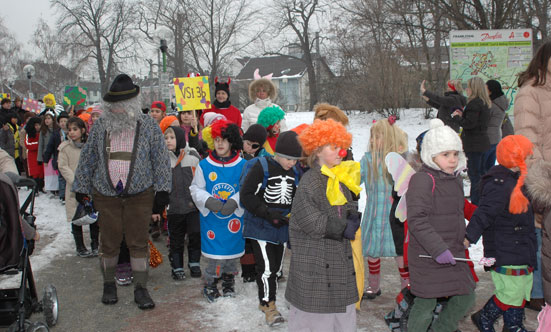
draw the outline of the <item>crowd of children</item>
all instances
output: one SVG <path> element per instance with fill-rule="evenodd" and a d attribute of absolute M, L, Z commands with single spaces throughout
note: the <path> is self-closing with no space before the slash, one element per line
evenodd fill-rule
<path fill-rule="evenodd" d="M 484 307 L 472 315 L 472 321 L 480 331 L 492 331 L 497 318 L 503 315 L 506 331 L 525 331 L 523 308 L 530 295 L 537 248 L 530 195 L 522 188 L 528 172 L 526 161 L 532 154 L 532 142 L 522 135 L 508 136 L 495 145 L 497 165 L 488 169 L 483 177 L 469 168 L 471 183 L 479 191 L 470 193 L 477 205 L 467 228 L 465 224 L 466 208 L 461 172 L 482 153 L 475 148 L 465 152 L 465 141 L 489 142 L 480 138 L 480 118 L 488 116 L 491 101 L 481 91 L 484 81 L 470 79 L 466 107 L 445 116 L 446 121 L 432 120 L 429 130 L 420 135 L 417 155 L 408 152 L 407 134 L 397 125 L 393 116 L 375 121 L 371 126 L 368 150 L 358 163 L 353 160 L 351 148 L 352 136 L 347 130 L 348 118 L 338 107 L 327 104 L 316 105 L 314 122 L 287 131 L 284 111 L 274 103 L 278 91 L 269 78 L 259 76 L 248 88 L 252 103 L 242 114 L 230 102 L 230 81 L 215 83 L 215 101 L 209 110 L 182 110 L 175 116 L 166 115 L 166 105 L 160 101 L 153 101 L 149 115 L 157 125 L 147 129 L 164 135 L 163 151 L 170 159 L 171 184 L 165 200 L 157 193 L 151 213 L 151 236 L 157 239 L 162 229 L 167 230 L 171 276 L 176 282 L 186 279 L 184 251 L 187 243 L 187 266 L 191 278 L 204 278 L 203 294 L 208 302 L 236 295 L 236 277 L 241 270 L 243 282 L 257 282 L 259 307 L 270 327 L 288 320 L 289 331 L 311 330 L 352 331 L 356 329 L 356 309 L 363 300 L 372 300 L 381 294 L 381 257 L 395 257 L 401 280 L 400 291 L 410 293 L 412 300 L 406 327 L 410 331 L 456 331 L 460 320 L 467 315 L 474 305 L 476 276 L 463 260 L 469 257 L 466 248 L 483 236 L 485 257 L 495 257 L 495 263 L 489 267 L 496 291 Z M 47 107 L 41 116 L 2 117 L 1 146 L 12 158 L 24 161 L 26 174 L 37 181 L 40 190 L 57 194 L 64 203 L 78 257 L 106 256 L 99 246 L 100 222 L 90 221 L 90 251 L 84 243 L 82 224 L 75 223 L 77 210 L 87 208 L 72 190 L 79 161 L 91 127 L 100 119 L 119 116 L 112 110 L 102 113 L 103 105 L 94 105 L 86 118 L 57 111 L 53 95 L 44 97 Z M 145 287 L 145 268 L 132 271 L 136 258 L 129 256 L 124 232 L 121 239 L 113 237 L 110 250 L 119 251 L 104 268 L 104 275 L 117 277 L 124 267 L 127 280 L 118 284 L 130 284 L 133 278 L 127 276 L 134 271 Z M 401 154 L 414 169 L 405 194 L 385 160 L 392 153 Z M 289 317 L 283 318 L 276 305 L 278 281 L 283 275 L 283 262 L 287 248 L 292 248 L 285 297 L 290 304 Z M 106 305 L 117 302 L 116 289 L 110 285 L 102 300 Z M 363 260 L 359 266 L 355 254 L 362 255 L 368 266 L 367 287 L 363 286 Z M 123 142 L 96 134 L 94 141 L 123 146 Z M 109 152 L 110 157 L 127 163 L 129 151 Z M 135 298 L 141 310 L 155 307 L 147 293 L 146 300 Z M 447 298 L 436 319 L 433 313 L 441 298 Z M 124 195 L 125 180 L 110 188 Z M 432 93 L 422 91 L 427 100 L 445 102 Z M 450 92 L 457 100 L 458 82 L 451 82 Z M 397 218 L 400 211 L 408 215 L 406 224 Z M 363 213 L 358 212 L 358 199 L 365 201 Z M 137 252 L 135 239 L 131 238 L 131 252 Z M 457 134 L 457 125 L 464 129 L 463 138 Z M 100 124 L 108 131 L 110 127 L 100 120 Z M 360 195 L 362 183 L 366 190 Z"/>

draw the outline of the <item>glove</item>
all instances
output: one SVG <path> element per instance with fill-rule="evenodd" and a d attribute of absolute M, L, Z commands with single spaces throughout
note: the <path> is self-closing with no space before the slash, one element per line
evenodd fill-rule
<path fill-rule="evenodd" d="M 90 201 L 90 197 L 86 194 L 80 193 L 76 192 L 78 193 L 75 193 L 76 198 L 77 202 L 83 205 L 85 205 L 86 202 Z"/>
<path fill-rule="evenodd" d="M 347 218 L 347 224 L 345 229 L 343 233 L 343 237 L 350 240 L 354 240 L 355 238 L 356 232 L 359 227 L 360 227 L 361 219 L 360 219 L 358 214 L 354 214 Z"/>
<path fill-rule="evenodd" d="M 290 223 L 287 217 L 283 215 L 280 211 L 268 209 L 268 216 L 267 221 L 275 227 L 279 228 Z"/>
<path fill-rule="evenodd" d="M 449 249 L 446 249 L 446 250 L 435 258 L 436 262 L 440 264 L 447 264 L 456 265 L 456 262 L 452 254 Z"/>
<path fill-rule="evenodd" d="M 153 205 L 152 214 L 160 214 L 165 208 L 169 203 L 169 193 L 165 191 L 158 191 L 160 192 L 156 192 Z"/>
<path fill-rule="evenodd" d="M 225 216 L 228 216 L 232 214 L 238 207 L 238 205 L 236 201 L 232 199 L 228 199 L 221 209 L 220 208 L 220 213 Z"/>
<path fill-rule="evenodd" d="M 219 212 L 222 209 L 224 204 L 219 200 L 212 197 L 209 197 L 205 203 L 205 207 L 211 211 L 217 213 L 215 212 Z"/>

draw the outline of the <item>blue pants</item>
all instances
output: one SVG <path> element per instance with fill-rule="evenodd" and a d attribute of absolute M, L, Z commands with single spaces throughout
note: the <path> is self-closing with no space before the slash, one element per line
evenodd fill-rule
<path fill-rule="evenodd" d="M 533 272 L 533 285 L 531 294 L 531 298 L 540 299 L 544 297 L 543 295 L 542 272 L 541 250 L 542 246 L 542 228 L 536 228 L 537 244 L 538 245 L 537 249 L 537 268 Z"/>
<path fill-rule="evenodd" d="M 485 152 L 483 156 L 482 167 L 482 171 L 481 176 L 485 174 L 491 168 L 495 165 L 496 161 L 496 150 L 497 144 L 492 144 L 489 150 Z"/>
<path fill-rule="evenodd" d="M 478 205 L 480 195 L 479 184 L 482 172 L 483 158 L 484 152 L 466 152 L 467 162 L 467 172 L 471 183 L 470 194 L 470 199 L 473 204 Z"/>
<path fill-rule="evenodd" d="M 61 174 L 61 172 L 60 171 L 58 175 L 59 191 L 59 198 L 64 200 L 65 199 L 66 181 Z"/>

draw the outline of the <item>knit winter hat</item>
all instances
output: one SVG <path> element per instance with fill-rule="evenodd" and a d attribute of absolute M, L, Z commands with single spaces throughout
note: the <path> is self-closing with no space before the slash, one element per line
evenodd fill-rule
<path fill-rule="evenodd" d="M 91 114 L 91 115 L 95 113 L 99 113 L 101 115 L 103 111 L 102 112 L 101 106 L 100 104 L 97 104 L 93 105 L 89 113 Z"/>
<path fill-rule="evenodd" d="M 208 112 L 203 115 L 203 120 L 205 128 L 206 127 L 210 126 L 211 124 L 218 120 L 227 120 L 227 118 L 222 114 L 217 113 L 213 112 Z"/>
<path fill-rule="evenodd" d="M 175 121 L 178 122 L 178 120 L 176 116 L 174 116 L 170 115 L 172 116 L 167 116 L 162 119 L 159 125 L 163 133 L 165 133 L 166 129 L 172 125 Z"/>
<path fill-rule="evenodd" d="M 351 146 L 352 140 L 352 136 L 342 124 L 332 119 L 326 120 L 315 120 L 313 124 L 309 125 L 306 129 L 304 129 L 298 137 L 304 151 L 308 155 L 312 154 L 315 150 L 328 144 L 332 144 L 342 149 L 347 149 Z"/>
<path fill-rule="evenodd" d="M 285 113 L 280 107 L 276 105 L 272 105 L 263 109 L 260 113 L 257 120 L 257 124 L 259 124 L 266 128 L 272 126 L 285 117 Z"/>
<path fill-rule="evenodd" d="M 53 94 L 49 93 L 43 97 L 43 101 L 46 107 L 54 108 L 56 104 L 55 97 Z"/>
<path fill-rule="evenodd" d="M 298 140 L 298 134 L 293 131 L 285 131 L 280 134 L 277 139 L 275 149 L 275 155 L 285 158 L 290 159 L 296 160 L 302 158 L 302 148 Z"/>
<path fill-rule="evenodd" d="M 235 124 L 229 121 L 225 120 L 218 120 L 211 124 L 211 134 L 213 139 L 220 137 L 227 139 L 230 144 L 232 150 L 242 150 L 243 146 L 241 135 L 241 129 Z"/>
<path fill-rule="evenodd" d="M 267 133 L 266 128 L 258 124 L 252 124 L 247 130 L 243 136 L 243 140 L 246 140 L 260 144 L 262 146 L 265 142 L 267 138 Z"/>
<path fill-rule="evenodd" d="M 325 103 L 321 103 L 314 106 L 314 119 L 318 119 L 323 120 L 332 119 L 339 122 L 345 126 L 347 126 L 349 122 L 348 118 L 342 110 L 336 106 Z"/>
<path fill-rule="evenodd" d="M 451 127 L 447 126 L 439 119 L 432 119 L 430 122 L 430 129 L 427 131 L 422 140 L 421 151 L 421 159 L 427 166 L 440 171 L 440 167 L 432 160 L 438 154 L 445 151 L 459 151 L 459 160 L 455 171 L 464 169 L 466 165 L 466 158 L 463 151 L 462 142 L 459 136 Z"/>
<path fill-rule="evenodd" d="M 223 91 L 227 93 L 228 97 L 229 100 L 230 96 L 230 89 L 229 84 L 230 86 L 231 79 L 227 79 L 229 80 L 226 82 L 218 82 L 218 77 L 216 77 L 215 80 L 215 96 L 218 91 Z"/>
<path fill-rule="evenodd" d="M 151 106 L 151 110 L 156 109 L 158 109 L 162 111 L 163 113 L 166 112 L 166 106 L 164 102 L 160 101 L 154 101 Z"/>
<path fill-rule="evenodd" d="M 522 187 L 527 174 L 527 166 L 525 162 L 527 157 L 533 154 L 533 144 L 529 139 L 521 135 L 509 135 L 501 140 L 496 149 L 496 155 L 498 163 L 507 168 L 520 167 L 520 176 L 515 187 L 512 192 L 509 204 L 509 211 L 513 214 L 520 214 L 526 212 L 528 209 L 529 202 L 522 192 Z"/>

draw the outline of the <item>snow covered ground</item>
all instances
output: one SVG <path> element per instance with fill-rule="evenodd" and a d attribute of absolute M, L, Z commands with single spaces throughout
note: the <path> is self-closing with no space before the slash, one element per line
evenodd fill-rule
<path fill-rule="evenodd" d="M 57 199 L 48 194 L 42 194 L 36 198 L 35 207 L 35 214 L 41 238 L 36 250 L 31 259 L 34 272 L 40 275 L 39 271 L 47 267 L 52 260 L 67 257 L 74 257 L 74 244 L 70 230 L 70 224 L 66 222 L 65 208 Z M 257 308 L 257 290 L 255 284 L 244 284 L 238 281 L 237 288 L 238 296 L 233 299 L 225 299 L 209 305 L 204 300 L 197 304 L 205 309 L 196 314 L 198 319 L 212 322 L 212 326 L 218 326 L 220 331 L 249 331 L 253 325 L 256 331 L 271 331 L 265 324 Z M 382 117 L 377 114 L 357 114 L 350 114 L 350 122 L 349 129 L 353 135 L 353 150 L 355 158 L 358 162 L 367 149 L 372 122 Z M 401 111 L 401 119 L 395 123 L 408 134 L 410 151 L 415 148 L 415 139 L 417 135 L 428 128 L 428 120 L 424 119 L 422 110 L 411 109 Z M 312 123 L 313 113 L 307 113 L 288 113 L 286 119 L 288 127 L 292 128 L 303 123 Z M 0 276 L 0 288 L 16 287 L 21 277 L 17 276 Z M 281 284 L 278 293 L 281 312 L 285 318 L 288 312 L 283 300 L 285 282 Z M 471 247 L 471 256 L 476 259 L 482 258 L 482 247 L 480 242 Z M 372 328 L 382 331 L 387 329 L 381 318 Z M 20 189 L 20 197 L 22 201 L 28 194 L 28 190 Z M 360 200 L 360 212 L 363 208 L 365 201 Z M 482 270 L 482 266 L 477 266 L 477 270 Z M 228 317 L 233 317 L 229 323 Z"/>

